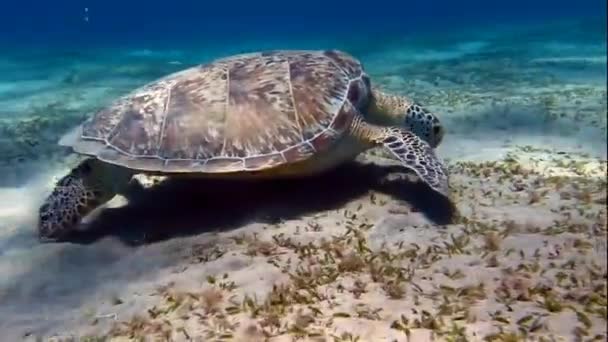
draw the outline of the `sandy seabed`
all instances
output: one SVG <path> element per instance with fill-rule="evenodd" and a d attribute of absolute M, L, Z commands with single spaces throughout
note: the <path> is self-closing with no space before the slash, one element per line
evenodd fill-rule
<path fill-rule="evenodd" d="M 128 198 L 117 198 L 87 219 L 85 228 L 66 243 L 40 244 L 35 235 L 35 210 L 55 179 L 72 165 L 63 158 L 27 161 L 32 145 L 4 140 L 2 148 L 11 149 L 16 159 L 2 165 L 3 170 L 27 170 L 28 182 L 0 188 L 0 341 L 70 340 L 77 337 L 82 341 L 170 340 L 175 341 L 544 341 L 605 341 L 607 333 L 606 176 L 606 62 L 605 45 L 556 42 L 536 45 L 530 56 L 519 56 L 512 42 L 501 36 L 465 40 L 446 47 L 407 50 L 388 47 L 363 59 L 373 78 L 387 90 L 409 94 L 439 114 L 447 128 L 447 136 L 437 152 L 450 165 L 451 203 L 435 195 L 378 149 L 362 155 L 355 162 L 318 177 L 288 181 L 230 183 L 138 177 Z M 25 134 L 32 123 L 55 128 L 63 125 L 30 118 L 2 128 L 5 134 Z M 86 82 L 96 65 L 86 65 L 69 73 L 70 82 Z M 101 97 L 99 87 L 94 87 L 69 105 L 77 108 L 84 98 Z M 21 97 L 42 96 L 38 85 L 30 80 L 31 91 Z M 34 136 L 44 142 L 55 138 Z M 18 101 L 9 102 L 17 111 Z M 18 91 L 7 86 L 3 92 Z"/>

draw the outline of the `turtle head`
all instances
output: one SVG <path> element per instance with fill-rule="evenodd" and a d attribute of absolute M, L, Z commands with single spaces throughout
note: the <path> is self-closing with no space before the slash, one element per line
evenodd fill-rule
<path fill-rule="evenodd" d="M 57 182 L 52 192 L 45 200 L 39 209 L 38 224 L 38 234 L 41 241 L 48 241 L 61 240 L 76 228 L 82 218 L 96 207 L 105 196 L 103 191 L 100 187 L 95 185 L 99 173 L 94 168 L 95 164 L 93 159 L 86 159 Z"/>
<path fill-rule="evenodd" d="M 389 94 L 384 92 L 377 88 L 372 88 L 372 98 L 368 111 L 368 115 L 370 115 L 380 122 L 385 122 L 390 125 L 398 125 L 413 133 L 426 142 L 434 149 L 442 142 L 444 134 L 444 129 L 436 115 L 423 107 L 407 96 Z"/>
<path fill-rule="evenodd" d="M 419 105 L 414 103 L 407 108 L 404 118 L 404 124 L 406 128 L 414 133 L 429 144 L 431 147 L 436 148 L 442 141 L 445 133 L 444 128 L 438 118 L 435 114 Z"/>

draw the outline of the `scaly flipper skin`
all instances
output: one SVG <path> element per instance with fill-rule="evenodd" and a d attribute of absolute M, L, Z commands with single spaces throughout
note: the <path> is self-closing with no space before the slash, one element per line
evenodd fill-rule
<path fill-rule="evenodd" d="M 354 120 L 352 128 L 352 134 L 362 140 L 376 146 L 381 145 L 385 147 L 402 162 L 404 166 L 416 172 L 420 179 L 427 184 L 430 188 L 444 196 L 449 198 L 448 176 L 447 171 L 443 163 L 436 155 L 431 146 L 411 131 L 397 127 L 386 127 L 378 126 L 365 122 L 361 116 Z"/>
<path fill-rule="evenodd" d="M 118 189 L 125 187 L 130 179 L 130 172 L 126 170 L 120 171 L 114 166 L 100 162 L 92 158 L 87 158 L 57 182 L 54 189 L 41 206 L 39 210 L 38 235 L 42 241 L 51 241 L 60 240 L 68 235 L 79 224 L 81 219 L 97 207 L 110 200 L 118 193 Z"/>
<path fill-rule="evenodd" d="M 407 97 L 385 93 L 377 88 L 373 88 L 371 104 L 369 110 L 371 115 L 376 118 L 380 119 L 381 123 L 393 126 L 404 126 L 411 131 L 430 144 L 432 148 L 436 148 L 443 140 L 444 130 L 436 114 L 433 113 Z M 380 118 L 388 118 L 383 120 Z"/>

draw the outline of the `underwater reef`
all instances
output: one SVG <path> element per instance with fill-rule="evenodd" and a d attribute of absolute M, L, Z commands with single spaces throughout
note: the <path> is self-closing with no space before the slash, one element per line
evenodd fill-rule
<path fill-rule="evenodd" d="M 437 152 L 448 164 L 451 202 L 439 200 L 382 150 L 372 150 L 336 170 L 310 178 L 245 184 L 204 180 L 184 180 L 136 175 L 129 198 L 117 197 L 87 221 L 87 229 L 66 243 L 42 244 L 37 241 L 34 220 L 37 206 L 52 187 L 53 181 L 74 165 L 69 151 L 55 145 L 60 136 L 107 103 L 152 80 L 211 58 L 196 51 L 120 51 L 67 54 L 43 62 L 41 57 L 21 61 L 31 76 L 21 85 L 0 85 L 0 169 L 7 175 L 0 186 L 0 330 L 9 341 L 54 338 L 62 341 L 77 336 L 84 341 L 398 341 L 600 341 L 607 339 L 607 96 L 606 39 L 566 26 L 392 38 L 370 47 L 353 47 L 375 84 L 388 91 L 409 96 L 439 115 L 447 133 Z M 18 70 L 17 57 L 0 62 L 0 68 Z"/>

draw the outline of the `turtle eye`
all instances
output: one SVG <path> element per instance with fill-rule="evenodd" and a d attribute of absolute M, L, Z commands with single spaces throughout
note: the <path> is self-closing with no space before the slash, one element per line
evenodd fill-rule
<path fill-rule="evenodd" d="M 438 135 L 440 132 L 441 131 L 441 127 L 439 126 L 434 126 L 433 129 L 433 133 L 436 135 Z"/>

